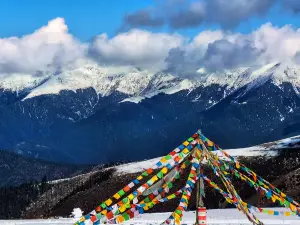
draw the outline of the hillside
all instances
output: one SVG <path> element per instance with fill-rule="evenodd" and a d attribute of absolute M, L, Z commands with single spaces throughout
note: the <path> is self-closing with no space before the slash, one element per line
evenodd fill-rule
<path fill-rule="evenodd" d="M 49 180 L 59 179 L 63 178 L 77 175 L 89 170 L 93 167 L 91 166 L 64 164 L 55 163 L 47 161 L 36 159 L 23 157 L 23 156 L 7 151 L 0 150 L 0 186 L 15 186 L 27 182 L 34 180 L 40 182 L 43 178 Z"/>
<path fill-rule="evenodd" d="M 145 161 L 116 166 L 86 174 L 65 180 L 53 182 L 51 191 L 46 192 L 30 205 L 23 214 L 23 218 L 45 218 L 59 216 L 68 217 L 74 208 L 80 208 L 87 213 L 103 200 L 120 190 L 143 171 L 155 163 L 158 159 L 153 159 Z M 235 149 L 227 150 L 228 153 L 236 157 L 263 177 L 294 198 L 299 201 L 300 199 L 300 179 L 300 175 L 299 171 L 300 165 L 299 159 L 300 155 L 300 136 L 265 144 L 244 149 Z M 259 200 L 258 195 L 245 184 L 240 183 L 237 179 L 234 182 L 238 188 L 243 198 L 253 204 L 257 203 L 261 206 L 272 206 L 271 202 Z M 223 205 L 224 201 L 219 194 L 212 190 L 206 184 L 206 194 L 205 205 L 210 209 L 228 206 Z M 176 204 L 176 200 L 159 205 L 150 212 L 163 212 L 172 211 Z M 184 184 L 185 179 L 182 179 L 171 189 L 174 190 Z M 209 177 L 213 177 L 213 172 L 209 170 L 205 166 L 205 172 Z M 195 208 L 195 200 L 193 196 L 190 206 L 190 210 Z"/>

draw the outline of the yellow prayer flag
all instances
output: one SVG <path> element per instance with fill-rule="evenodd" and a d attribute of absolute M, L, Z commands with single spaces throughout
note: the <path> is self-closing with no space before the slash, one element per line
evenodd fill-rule
<path fill-rule="evenodd" d="M 267 185 L 263 184 L 264 188 L 269 189 L 269 187 Z"/>
<path fill-rule="evenodd" d="M 186 148 L 184 148 L 182 152 L 185 154 L 188 154 L 189 152 L 190 151 Z"/>
<path fill-rule="evenodd" d="M 126 205 L 122 205 L 119 209 L 121 213 L 125 212 L 127 208 L 126 209 Z"/>
<path fill-rule="evenodd" d="M 290 216 L 292 214 L 289 212 L 284 212 L 284 216 Z"/>
<path fill-rule="evenodd" d="M 165 167 L 161 170 L 163 174 L 166 174 L 168 171 L 169 170 Z"/>
<path fill-rule="evenodd" d="M 154 176 L 150 179 L 154 182 L 155 182 L 159 179 L 158 178 L 156 175 Z"/>
<path fill-rule="evenodd" d="M 276 198 L 273 196 L 271 196 L 272 202 L 275 203 L 276 202 Z"/>
<path fill-rule="evenodd" d="M 121 196 L 117 193 L 114 195 L 113 196 L 114 198 L 118 200 L 120 197 Z"/>
<path fill-rule="evenodd" d="M 106 205 L 109 206 L 112 204 L 112 200 L 111 199 L 107 199 L 105 202 Z"/>
<path fill-rule="evenodd" d="M 174 215 L 175 221 L 177 218 L 179 221 L 181 216 L 179 214 L 175 213 Z"/>
<path fill-rule="evenodd" d="M 214 143 L 212 141 L 208 140 L 207 142 L 208 146 L 213 146 Z"/>
<path fill-rule="evenodd" d="M 124 217 L 120 215 L 120 216 L 117 217 L 117 222 L 120 223 L 121 223 L 125 221 Z"/>
<path fill-rule="evenodd" d="M 167 162 L 167 159 L 165 157 L 161 159 L 160 162 L 163 163 Z"/>
<path fill-rule="evenodd" d="M 296 206 L 292 204 L 290 204 L 290 209 L 294 212 L 297 210 Z"/>
<path fill-rule="evenodd" d="M 188 146 L 190 144 L 188 143 L 190 142 L 187 141 L 183 142 L 184 147 L 185 146 Z"/>
<path fill-rule="evenodd" d="M 131 194 L 127 196 L 129 197 L 128 198 L 130 201 L 134 199 L 136 197 L 132 194 Z"/>

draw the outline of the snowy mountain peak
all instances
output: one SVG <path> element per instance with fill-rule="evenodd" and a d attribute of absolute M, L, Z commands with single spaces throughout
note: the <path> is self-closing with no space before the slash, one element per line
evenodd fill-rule
<path fill-rule="evenodd" d="M 119 92 L 129 96 L 127 97 L 136 97 L 163 92 L 167 89 L 172 89 L 171 93 L 182 90 L 180 88 L 190 88 L 192 81 L 185 80 L 181 85 L 180 83 L 184 80 L 168 74 L 162 73 L 152 73 L 146 70 L 142 70 L 138 68 L 123 68 L 122 70 L 117 68 L 112 69 L 99 67 L 94 65 L 88 65 L 71 71 L 67 71 L 57 75 L 53 75 L 48 78 L 47 82 L 33 88 L 24 100 L 38 96 L 48 94 L 58 94 L 63 90 L 68 90 L 76 92 L 79 89 L 93 88 L 100 96 L 107 96 L 115 92 Z"/>
<path fill-rule="evenodd" d="M 285 83 L 290 83 L 294 86 L 296 91 L 300 86 L 300 67 L 292 62 L 285 62 L 283 63 L 272 63 L 261 67 L 257 67 L 249 68 L 245 67 L 231 70 L 226 70 L 222 72 L 216 72 L 209 74 L 203 75 L 202 82 L 204 86 L 209 86 L 213 84 L 217 84 L 221 86 L 225 86 L 231 90 L 236 90 L 242 87 L 247 86 L 246 91 L 264 84 L 264 83 L 268 81 L 272 81 L 275 85 L 279 86 Z"/>
<path fill-rule="evenodd" d="M 48 73 L 42 73 L 38 75 L 18 74 L 4 75 L 0 80 L 0 88 L 16 92 L 25 91 L 29 93 L 24 100 L 42 95 L 51 94 L 58 94 L 63 90 L 67 90 L 76 92 L 79 89 L 93 88 L 100 96 L 107 96 L 115 92 L 121 92 L 129 97 L 123 101 L 140 102 L 141 99 L 152 97 L 160 93 L 172 94 L 184 90 L 192 90 L 200 86 L 204 86 L 219 85 L 227 88 L 227 94 L 246 86 L 246 92 L 271 80 L 275 85 L 279 86 L 286 82 L 292 84 L 295 90 L 299 95 L 300 83 L 300 67 L 291 62 L 284 62 L 282 63 L 273 63 L 260 67 L 252 68 L 246 67 L 210 73 L 206 73 L 202 69 L 197 79 L 185 79 L 166 73 L 153 73 L 149 71 L 138 68 L 120 67 L 102 67 L 93 64 L 89 64 L 83 67 L 74 70 L 66 71 L 56 75 Z"/>

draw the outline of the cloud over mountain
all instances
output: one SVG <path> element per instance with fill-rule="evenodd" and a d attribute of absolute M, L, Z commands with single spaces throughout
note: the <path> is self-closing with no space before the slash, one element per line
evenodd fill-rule
<path fill-rule="evenodd" d="M 48 22 L 48 24 L 35 31 L 31 34 L 26 35 L 20 38 L 16 37 L 12 37 L 0 39 L 0 73 L 11 73 L 15 72 L 26 73 L 33 73 L 38 70 L 44 70 L 54 68 L 59 68 L 65 66 L 75 65 L 79 59 L 83 58 L 87 47 L 86 44 L 78 42 L 72 35 L 68 33 L 68 28 L 63 18 L 57 18 Z"/>
<path fill-rule="evenodd" d="M 182 36 L 163 33 L 152 33 L 148 31 L 133 29 L 128 32 L 119 34 L 111 38 L 109 38 L 106 34 L 102 34 L 96 37 L 89 47 L 89 55 L 96 61 L 102 64 L 105 64 L 119 66 L 131 66 L 151 68 L 163 68 L 163 59 L 167 56 L 170 49 L 183 45 L 184 38 Z"/>
<path fill-rule="evenodd" d="M 68 32 L 68 28 L 63 18 L 57 18 L 30 34 L 20 37 L 0 38 L 0 74 L 21 73 L 34 74 L 38 71 L 47 71 L 54 72 L 79 67 L 89 62 L 97 63 L 103 66 L 132 66 L 155 71 L 165 70 L 180 76 L 194 76 L 199 68 L 204 68 L 208 70 L 219 70 L 245 66 L 263 65 L 267 63 L 292 59 L 299 62 L 300 42 L 300 30 L 288 25 L 277 27 L 267 23 L 251 33 L 247 34 L 236 33 L 222 30 L 204 30 L 191 39 L 175 33 L 160 33 L 137 29 L 133 29 L 110 37 L 105 33 L 100 34 L 91 41 L 87 43 L 79 41 Z"/>
<path fill-rule="evenodd" d="M 174 73 L 184 75 L 185 71 L 189 76 L 191 72 L 195 74 L 198 68 L 203 67 L 211 71 L 226 69 L 230 69 L 238 67 L 258 66 L 273 62 L 279 62 L 289 60 L 295 57 L 300 50 L 299 41 L 300 43 L 300 29 L 296 29 L 288 25 L 281 27 L 275 27 L 268 23 L 263 25 L 258 29 L 249 34 L 231 33 L 220 31 L 216 31 L 212 32 L 204 31 L 192 40 L 188 45 L 182 46 L 180 50 L 178 48 L 170 50 L 169 54 L 166 61 L 168 67 L 167 70 Z"/>

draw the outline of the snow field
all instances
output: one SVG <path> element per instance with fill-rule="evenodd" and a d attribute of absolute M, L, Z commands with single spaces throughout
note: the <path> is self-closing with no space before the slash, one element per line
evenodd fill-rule
<path fill-rule="evenodd" d="M 207 224 L 218 225 L 252 225 L 247 219 L 244 214 L 240 212 L 236 209 L 216 209 L 212 210 L 207 210 Z M 76 221 L 72 218 L 70 219 L 57 219 L 35 220 L 10 220 L 5 221 L 0 219 L 0 225 L 42 225 L 46 224 L 51 225 L 71 225 Z M 264 224 L 269 225 L 279 225 L 283 224 L 290 225 L 300 225 L 300 218 L 297 216 L 292 216 L 288 217 L 282 216 L 276 216 L 268 215 L 260 213 L 255 213 L 258 217 Z M 152 214 L 145 214 L 123 224 L 146 225 L 155 224 L 159 224 L 169 217 L 170 213 L 156 213 Z M 195 223 L 195 211 L 184 212 L 183 220 L 182 225 L 186 224 L 190 225 Z M 276 210 L 281 211 L 289 211 L 286 209 L 280 208 L 276 208 Z"/>

